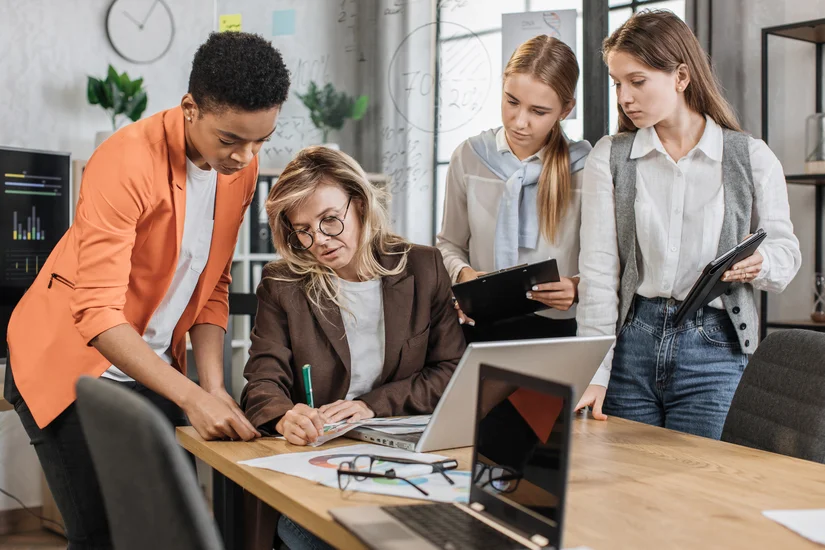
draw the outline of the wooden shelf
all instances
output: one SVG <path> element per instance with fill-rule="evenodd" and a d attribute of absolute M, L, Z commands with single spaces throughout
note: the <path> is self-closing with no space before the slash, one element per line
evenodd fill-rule
<path fill-rule="evenodd" d="M 801 174 L 799 175 L 785 175 L 786 182 L 790 184 L 813 185 L 825 185 L 825 174 Z"/>
<path fill-rule="evenodd" d="M 791 329 L 797 328 L 798 329 L 804 329 L 825 332 L 825 323 L 817 323 L 809 319 L 804 320 L 774 321 L 769 321 L 765 324 L 768 328 Z"/>
<path fill-rule="evenodd" d="M 804 41 L 817 44 L 825 43 L 825 19 L 821 19 L 802 23 L 796 23 L 768 28 L 764 29 L 765 34 L 774 35 Z"/>

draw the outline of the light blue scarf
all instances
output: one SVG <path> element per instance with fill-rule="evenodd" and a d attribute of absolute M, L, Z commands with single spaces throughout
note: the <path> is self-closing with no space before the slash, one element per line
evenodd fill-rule
<path fill-rule="evenodd" d="M 510 150 L 499 151 L 495 140 L 499 128 L 487 130 L 469 139 L 470 146 L 485 166 L 505 183 L 505 189 L 499 206 L 494 245 L 495 270 L 511 267 L 517 264 L 519 248 L 535 249 L 538 243 L 539 229 L 537 206 L 537 185 L 542 169 L 542 163 L 537 161 L 523 163 Z M 583 169 L 587 156 L 592 148 L 588 141 L 570 142 L 565 135 L 570 151 L 570 168 L 571 174 Z"/>

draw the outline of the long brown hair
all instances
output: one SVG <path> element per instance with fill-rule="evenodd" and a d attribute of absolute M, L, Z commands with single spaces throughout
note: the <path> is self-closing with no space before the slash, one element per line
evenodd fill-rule
<path fill-rule="evenodd" d="M 541 35 L 530 39 L 519 46 L 509 60 L 504 71 L 504 81 L 513 74 L 527 74 L 552 88 L 559 97 L 564 108 L 574 100 L 576 87 L 579 76 L 579 67 L 574 53 L 564 42 L 546 35 Z M 537 190 L 538 211 L 541 233 L 549 242 L 555 242 L 559 231 L 559 227 L 571 200 L 571 182 L 569 149 L 559 119 L 548 134 L 544 148 L 543 164 Z"/>
<path fill-rule="evenodd" d="M 725 98 L 707 55 L 686 23 L 669 10 L 644 10 L 635 14 L 603 41 L 603 59 L 606 64 L 610 54 L 614 52 L 628 53 L 654 70 L 672 73 L 682 64 L 686 64 L 690 77 L 690 83 L 684 91 L 684 97 L 689 108 L 697 113 L 708 116 L 721 126 L 730 130 L 741 131 L 735 112 Z M 638 129 L 618 104 L 619 132 L 634 131 Z"/>
<path fill-rule="evenodd" d="M 302 149 L 285 168 L 272 188 L 266 201 L 266 209 L 275 249 L 281 256 L 280 265 L 289 269 L 278 269 L 272 278 L 277 280 L 301 282 L 305 292 L 312 303 L 321 309 L 326 298 L 339 307 L 339 288 L 332 269 L 319 263 L 310 252 L 292 249 L 288 244 L 288 237 L 292 230 L 287 215 L 309 198 L 320 185 L 338 185 L 352 200 L 350 214 L 354 210 L 361 219 L 361 235 L 353 260 L 360 280 L 370 280 L 383 276 L 397 275 L 405 270 L 409 244 L 400 237 L 390 232 L 385 205 L 387 194 L 370 183 L 365 172 L 355 160 L 345 153 L 324 147 L 315 146 Z M 393 269 L 382 267 L 378 259 L 377 255 L 400 255 L 400 260 Z"/>

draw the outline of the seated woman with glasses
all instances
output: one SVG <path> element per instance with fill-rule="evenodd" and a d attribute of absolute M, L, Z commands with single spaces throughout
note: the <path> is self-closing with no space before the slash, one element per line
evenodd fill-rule
<path fill-rule="evenodd" d="M 251 423 L 264 434 L 282 434 L 292 444 L 305 445 L 317 439 L 325 423 L 400 415 L 428 414 L 433 411 L 465 349 L 464 338 L 453 308 L 450 280 L 438 249 L 410 244 L 389 231 L 385 209 L 379 198 L 382 193 L 370 184 L 363 169 L 348 154 L 322 147 L 303 149 L 285 169 L 269 194 L 266 206 L 274 244 L 282 259 L 267 265 L 257 291 L 258 306 L 249 359 L 243 374 L 248 381 L 240 401 Z M 311 365 L 311 384 L 306 387 L 301 367 Z"/>

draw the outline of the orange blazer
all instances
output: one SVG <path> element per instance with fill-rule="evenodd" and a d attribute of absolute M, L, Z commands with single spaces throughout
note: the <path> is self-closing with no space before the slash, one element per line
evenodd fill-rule
<path fill-rule="evenodd" d="M 36 278 L 15 309 L 10 320 L 7 339 L 15 381 L 37 424 L 43 428 L 75 401 L 75 383 L 82 374 L 97 377 L 109 368 L 110 363 L 88 342 L 106 330 L 128 322 L 141 335 L 167 291 L 176 269 L 184 225 L 186 180 L 184 117 L 180 106 L 131 124 L 117 132 L 96 150 L 86 165 L 74 222 L 55 247 Z M 212 324 L 227 328 L 231 261 L 245 211 L 253 198 L 258 170 L 257 156 L 250 166 L 230 176 L 218 175 L 214 227 L 209 257 L 191 299 L 174 330 L 172 341 L 173 367 L 185 374 L 185 333 L 195 324 Z"/>

